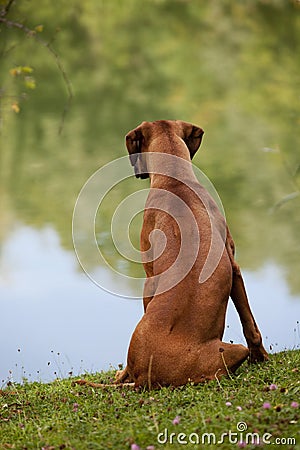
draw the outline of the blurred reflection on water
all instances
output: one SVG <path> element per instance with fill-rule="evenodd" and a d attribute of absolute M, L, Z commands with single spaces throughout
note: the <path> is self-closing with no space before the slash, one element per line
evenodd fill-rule
<path fill-rule="evenodd" d="M 60 116 L 66 101 L 66 87 L 54 61 L 44 47 L 13 29 L 1 25 L 0 74 L 0 194 L 1 198 L 0 247 L 0 304 L 4 319 L 0 330 L 1 354 L 1 379 L 6 377 L 10 368 L 21 378 L 23 364 L 27 374 L 45 379 L 60 371 L 65 375 L 73 366 L 75 371 L 107 368 L 109 364 L 123 363 L 131 333 L 142 312 L 141 303 L 113 297 L 98 288 L 83 274 L 74 254 L 71 235 L 72 212 L 80 189 L 89 177 L 104 164 L 126 154 L 124 135 L 143 120 L 180 119 L 198 124 L 205 129 L 203 144 L 194 162 L 210 178 L 220 195 L 237 248 L 237 257 L 245 276 L 251 304 L 264 335 L 274 351 L 299 345 L 300 295 L 300 199 L 299 195 L 300 173 L 299 131 L 300 15 L 299 2 L 279 0 L 188 2 L 168 0 L 140 3 L 134 0 L 123 6 L 95 0 L 61 2 L 59 18 L 47 0 L 41 0 L 37 9 L 29 2 L 19 2 L 9 19 L 27 18 L 28 26 L 45 25 L 41 36 L 46 42 L 52 39 L 72 82 L 75 94 L 74 102 L 66 118 L 62 134 L 58 135 Z M 96 223 L 96 231 L 110 264 L 130 276 L 141 276 L 141 266 L 123 260 L 115 250 L 110 237 L 110 222 L 116 206 L 123 198 L 148 184 L 133 178 L 111 192 Z M 37 89 L 31 90 L 21 76 L 11 76 L 11 69 L 20 65 L 32 66 Z M 233 313 L 229 312 L 226 338 L 240 343 L 243 335 Z M 133 242 L 138 245 L 141 218 L 137 217 L 130 231 Z M 107 277 L 111 275 L 96 261 L 92 261 L 92 268 Z"/>

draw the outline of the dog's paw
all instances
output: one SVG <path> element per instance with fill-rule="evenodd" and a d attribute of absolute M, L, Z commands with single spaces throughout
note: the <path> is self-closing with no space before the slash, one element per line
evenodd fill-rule
<path fill-rule="evenodd" d="M 114 384 L 118 384 L 129 383 L 133 382 L 133 381 L 130 376 L 128 372 L 127 367 L 124 369 L 116 372 L 116 374 Z"/>
<path fill-rule="evenodd" d="M 249 362 L 251 363 L 255 363 L 267 361 L 269 360 L 269 358 L 268 354 L 262 345 L 258 347 L 253 347 L 249 348 L 250 353 L 249 356 Z"/>

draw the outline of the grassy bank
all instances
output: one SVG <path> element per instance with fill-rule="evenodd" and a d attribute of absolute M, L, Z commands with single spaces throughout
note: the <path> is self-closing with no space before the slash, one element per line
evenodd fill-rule
<path fill-rule="evenodd" d="M 75 385 L 72 379 L 55 381 L 49 384 L 36 383 L 12 384 L 0 390 L 0 449 L 42 449 L 46 450 L 67 449 L 140 449 L 219 448 L 225 449 L 238 448 L 257 448 L 257 438 L 263 446 L 271 444 L 289 449 L 300 448 L 299 424 L 300 414 L 299 400 L 300 388 L 299 374 L 300 366 L 300 351 L 289 351 L 272 355 L 269 362 L 258 366 L 243 365 L 235 376 L 197 386 L 190 385 L 182 388 L 166 388 L 155 391 L 137 391 L 126 388 L 115 388 L 95 389 L 85 386 Z M 112 372 L 85 376 L 87 379 L 108 382 Z"/>

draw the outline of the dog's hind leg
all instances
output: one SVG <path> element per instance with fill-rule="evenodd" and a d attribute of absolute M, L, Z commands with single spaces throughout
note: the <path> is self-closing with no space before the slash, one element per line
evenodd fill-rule
<path fill-rule="evenodd" d="M 244 346 L 240 344 L 230 344 L 222 342 L 221 343 L 219 350 L 223 365 L 225 370 L 228 375 L 233 372 L 246 360 L 249 355 L 249 350 Z"/>
<path fill-rule="evenodd" d="M 236 371 L 236 369 L 249 357 L 249 349 L 243 345 L 239 344 L 231 344 L 223 342 L 219 340 L 214 340 L 203 345 L 201 351 L 201 359 L 199 362 L 199 368 L 196 364 L 198 376 L 190 378 L 196 383 L 206 382 L 204 381 L 218 379 L 223 376 L 229 376 Z"/>

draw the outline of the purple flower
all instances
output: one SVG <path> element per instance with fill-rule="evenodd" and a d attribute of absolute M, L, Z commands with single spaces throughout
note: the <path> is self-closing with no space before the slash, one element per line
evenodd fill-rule
<path fill-rule="evenodd" d="M 140 450 L 140 446 L 134 443 L 131 445 L 131 450 Z"/>
<path fill-rule="evenodd" d="M 237 406 L 236 408 L 238 411 L 242 411 L 242 407 L 241 406 Z"/>
<path fill-rule="evenodd" d="M 229 407 L 232 406 L 232 403 L 228 401 L 224 404 Z"/>
<path fill-rule="evenodd" d="M 181 419 L 179 418 L 181 417 L 177 416 L 173 419 L 173 422 L 172 420 L 173 425 L 178 425 L 179 424 Z"/>
<path fill-rule="evenodd" d="M 291 403 L 291 407 L 294 408 L 298 408 L 299 407 L 299 403 L 295 401 L 292 401 Z"/>
<path fill-rule="evenodd" d="M 246 447 L 246 443 L 244 441 L 240 441 L 239 443 L 238 441 L 238 447 L 241 448 L 245 448 Z"/>
<path fill-rule="evenodd" d="M 79 407 L 78 403 L 74 403 L 73 406 L 73 412 L 77 412 Z"/>
<path fill-rule="evenodd" d="M 269 390 L 276 390 L 277 389 L 277 385 L 272 383 L 269 387 Z"/>
<path fill-rule="evenodd" d="M 264 404 L 263 402 L 263 408 L 266 409 L 270 409 L 271 408 L 271 404 L 269 402 L 265 402 Z"/>

